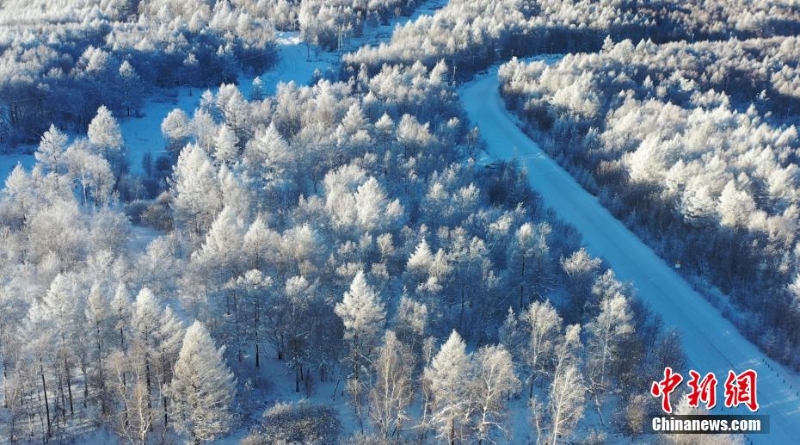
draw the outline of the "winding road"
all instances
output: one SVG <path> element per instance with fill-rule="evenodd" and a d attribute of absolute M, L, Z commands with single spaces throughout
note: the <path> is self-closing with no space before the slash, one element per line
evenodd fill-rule
<path fill-rule="evenodd" d="M 757 414 L 770 415 L 770 434 L 747 435 L 747 443 L 780 444 L 800 444 L 800 378 L 779 364 L 767 358 L 680 276 L 598 202 L 597 198 L 588 193 L 564 170 L 519 129 L 503 104 L 498 92 L 499 82 L 495 71 L 460 88 L 459 94 L 470 119 L 479 129 L 488 146 L 488 154 L 495 159 L 517 158 L 527 166 L 530 184 L 543 198 L 545 205 L 553 209 L 559 217 L 576 227 L 583 236 L 583 241 L 589 253 L 606 259 L 620 279 L 632 282 L 640 298 L 662 317 L 666 327 L 674 327 L 680 332 L 690 368 L 702 373 L 714 372 L 719 382 L 715 414 L 752 414 L 741 405 L 738 410 L 720 408 L 723 404 L 723 384 L 730 369 L 738 373 L 750 368 L 758 372 L 757 398 L 761 407 Z M 662 375 L 654 375 L 652 380 L 660 380 Z M 684 375 L 684 386 L 689 377 Z"/>

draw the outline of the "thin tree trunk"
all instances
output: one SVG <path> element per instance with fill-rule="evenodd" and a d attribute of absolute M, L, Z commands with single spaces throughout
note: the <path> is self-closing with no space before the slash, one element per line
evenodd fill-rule
<path fill-rule="evenodd" d="M 145 367 L 146 373 L 146 384 L 148 399 L 147 404 L 148 402 L 148 408 L 151 408 L 151 397 L 150 397 L 152 393 L 151 390 L 151 379 L 150 364 L 149 359 L 150 358 L 146 357 Z"/>
<path fill-rule="evenodd" d="M 105 386 L 103 370 L 102 342 L 102 339 L 100 330 L 100 326 L 99 321 L 96 325 L 97 342 L 98 352 L 98 376 L 100 381 L 100 385 L 104 387 Z M 103 405 L 103 412 L 105 412 L 104 405 L 104 400 L 100 404 Z"/>
<path fill-rule="evenodd" d="M 464 292 L 462 288 L 462 292 L 460 294 L 460 309 L 458 326 L 460 331 L 463 331 L 463 322 L 465 307 L 465 301 Z"/>
<path fill-rule="evenodd" d="M 600 419 L 601 424 L 604 428 L 605 424 L 604 419 L 602 414 L 600 401 L 599 398 L 599 392 L 595 392 L 595 404 L 599 419 Z"/>
<path fill-rule="evenodd" d="M 88 385 L 88 381 L 86 369 L 86 365 L 81 367 L 84 383 L 84 396 L 83 405 L 85 409 L 87 406 L 87 402 L 89 394 Z"/>
<path fill-rule="evenodd" d="M 553 439 L 552 444 L 556 445 L 558 441 L 558 433 L 560 418 L 560 409 L 557 409 L 556 412 L 555 418 L 553 422 Z"/>
<path fill-rule="evenodd" d="M 64 357 L 64 363 L 66 376 L 66 380 L 68 392 L 70 411 L 70 416 L 74 416 L 73 398 L 71 390 L 71 378 L 67 361 L 66 354 Z"/>
<path fill-rule="evenodd" d="M 534 386 L 535 380 L 534 375 L 531 375 L 530 380 L 530 386 L 529 395 L 529 399 L 532 399 L 533 397 Z"/>
<path fill-rule="evenodd" d="M 7 373 L 7 366 L 4 362 L 3 370 L 3 374 L 4 398 L 3 405 L 4 409 L 9 407 L 8 400 L 7 396 L 4 395 L 9 394 L 8 393 L 7 380 L 8 382 Z"/>
<path fill-rule="evenodd" d="M 66 422 L 66 396 L 64 390 L 64 380 L 63 375 L 59 374 L 58 378 L 58 382 L 59 392 L 61 400 L 61 406 L 60 406 L 64 422 Z M 56 415 L 56 421 L 57 419 L 57 413 Z"/>
<path fill-rule="evenodd" d="M 341 379 L 339 378 L 336 383 L 333 393 L 332 399 L 335 401 L 336 400 L 336 396 L 340 382 Z"/>
<path fill-rule="evenodd" d="M 47 429 L 46 436 L 50 438 L 51 432 L 51 424 L 49 408 L 49 404 L 47 394 L 46 384 L 45 377 L 43 371 L 43 367 L 40 366 L 40 370 L 42 382 L 46 411 Z"/>
<path fill-rule="evenodd" d="M 523 254 L 523 258 L 521 266 L 521 273 L 520 278 L 521 276 L 520 292 L 519 305 L 520 311 L 522 311 L 524 302 L 523 300 L 524 298 L 524 291 L 526 260 L 525 256 Z"/>

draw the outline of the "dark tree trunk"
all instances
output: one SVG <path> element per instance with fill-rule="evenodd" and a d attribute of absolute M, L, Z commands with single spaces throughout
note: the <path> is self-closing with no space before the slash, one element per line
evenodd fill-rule
<path fill-rule="evenodd" d="M 71 390 L 71 378 L 68 365 L 66 355 L 64 358 L 64 362 L 68 394 L 70 410 L 70 416 L 74 416 L 73 398 Z"/>
<path fill-rule="evenodd" d="M 151 408 L 151 399 L 150 397 L 152 393 L 151 390 L 151 376 L 149 358 L 146 358 L 145 366 L 146 374 L 146 385 L 148 397 L 148 408 Z"/>
<path fill-rule="evenodd" d="M 48 399 L 46 385 L 45 377 L 43 371 L 43 367 L 40 367 L 40 370 L 44 395 L 45 404 L 46 410 L 47 430 L 46 435 L 49 438 L 51 434 L 51 424 Z"/>
<path fill-rule="evenodd" d="M 84 396 L 83 405 L 85 409 L 87 406 L 87 402 L 89 394 L 88 385 L 88 380 L 87 376 L 86 367 L 84 366 L 83 365 L 81 369 L 82 371 L 84 383 Z"/>
<path fill-rule="evenodd" d="M 8 394 L 7 385 L 7 379 L 8 381 L 7 374 L 7 366 L 4 362 L 3 377 L 5 378 L 3 379 L 4 387 L 4 394 Z M 9 407 L 7 397 L 4 397 L 3 407 L 7 408 Z"/>

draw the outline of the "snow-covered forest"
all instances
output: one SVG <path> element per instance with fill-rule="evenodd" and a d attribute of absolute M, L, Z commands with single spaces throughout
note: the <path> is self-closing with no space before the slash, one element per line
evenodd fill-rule
<path fill-rule="evenodd" d="M 777 360 L 800 367 L 800 272 L 797 233 L 796 37 L 799 8 L 788 2 L 709 1 L 697 4 L 528 0 L 480 1 L 198 0 L 0 0 L 0 150 L 10 155 L 33 154 L 33 167 L 15 166 L 0 191 L 0 342 L 0 442 L 103 441 L 115 443 L 529 443 L 680 442 L 681 437 L 641 437 L 647 416 L 660 412 L 660 401 L 648 392 L 667 366 L 686 371 L 692 362 L 682 346 L 688 339 L 639 298 L 635 283 L 620 279 L 608 262 L 586 251 L 581 233 L 564 221 L 529 184 L 528 170 L 519 159 L 489 159 L 481 130 L 467 115 L 456 88 L 497 63 L 505 101 L 535 140 L 668 261 L 681 261 L 683 272 L 755 343 Z M 139 119 L 151 125 L 135 144 L 151 144 L 134 167 L 121 126 Z M 334 67 L 307 80 L 293 62 L 299 45 L 306 61 L 324 59 Z M 153 101 L 188 93 L 197 105 L 159 115 Z M 264 84 L 280 63 L 298 82 Z M 530 64 L 517 58 L 545 53 L 572 53 Z M 679 414 L 702 412 L 676 400 Z M 740 437 L 716 436 L 711 441 L 736 442 Z"/>
<path fill-rule="evenodd" d="M 556 64 L 511 62 L 500 69 L 507 104 L 521 116 L 551 154 L 561 160 L 582 183 L 601 198 L 607 207 L 641 233 L 665 258 L 680 262 L 688 273 L 713 284 L 734 298 L 731 302 L 719 301 L 720 308 L 749 336 L 775 358 L 800 367 L 797 307 L 800 302 L 800 266 L 797 255 L 798 189 L 797 85 L 797 38 L 783 37 L 737 41 L 657 45 L 651 42 L 607 42 L 599 54 L 569 55 Z"/>
<path fill-rule="evenodd" d="M 260 73 L 275 62 L 275 31 L 298 31 L 305 42 L 327 49 L 338 49 L 347 37 L 362 35 L 364 30 L 411 11 L 415 3 L 390 0 L 363 2 L 262 0 L 255 2 L 240 0 L 214 2 L 198 0 L 141 1 L 119 0 L 98 1 L 78 0 L 11 0 L 0 3 L 0 79 L 0 143 L 35 142 L 51 123 L 76 131 L 84 131 L 97 108 L 103 104 L 120 116 L 143 114 L 143 95 L 155 88 L 182 86 L 209 87 L 236 81 L 238 73 Z"/>

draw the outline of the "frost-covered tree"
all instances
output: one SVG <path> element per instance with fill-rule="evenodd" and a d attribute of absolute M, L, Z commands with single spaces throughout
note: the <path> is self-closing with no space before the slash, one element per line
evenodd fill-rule
<path fill-rule="evenodd" d="M 562 320 L 550 302 L 533 302 L 520 316 L 520 323 L 524 333 L 522 343 L 522 351 L 521 355 L 529 372 L 530 386 L 529 397 L 532 397 L 534 384 L 538 376 L 547 375 L 550 368 L 550 363 L 557 341 L 562 329 Z"/>
<path fill-rule="evenodd" d="M 251 179 L 244 171 L 240 174 L 236 174 L 232 168 L 227 165 L 221 165 L 219 170 L 218 177 L 223 199 L 223 206 L 230 207 L 238 217 L 244 219 L 250 219 L 253 209 L 257 207 L 253 202 L 253 198 L 256 193 L 253 189 Z"/>
<path fill-rule="evenodd" d="M 546 400 L 536 393 L 530 401 L 531 421 L 536 430 L 537 436 L 536 443 L 556 443 L 563 437 L 568 437 L 571 430 L 583 414 L 587 389 L 580 373 L 581 346 L 579 325 L 569 325 L 558 339 L 553 353 L 553 373 Z"/>
<path fill-rule="evenodd" d="M 107 381 L 112 391 L 116 392 L 118 417 L 117 427 L 121 434 L 136 441 L 146 441 L 154 425 L 168 426 L 166 389 L 172 378 L 173 370 L 183 338 L 183 325 L 169 306 L 162 308 L 155 295 L 147 288 L 142 288 L 132 305 L 126 303 L 127 297 L 123 287 L 118 287 L 112 306 L 123 304 L 131 306 L 129 315 L 127 306 L 121 313 L 118 307 L 111 310 L 112 318 L 118 318 L 119 331 L 110 336 L 115 349 L 104 362 Z"/>
<path fill-rule="evenodd" d="M 172 151 L 178 151 L 185 145 L 191 132 L 191 123 L 189 117 L 183 110 L 176 108 L 169 112 L 163 120 L 161 124 L 161 131 L 163 135 L 168 142 L 168 148 Z"/>
<path fill-rule="evenodd" d="M 579 362 L 583 348 L 581 340 L 581 326 L 577 324 L 573 324 L 565 327 L 563 335 L 558 340 L 554 349 L 553 368 L 553 373 L 564 372 L 564 368 L 569 365 Z"/>
<path fill-rule="evenodd" d="M 577 422 L 582 418 L 585 405 L 586 388 L 578 367 L 574 364 L 570 364 L 558 370 L 554 376 L 550 389 L 548 404 L 548 409 L 550 417 L 550 433 L 551 443 L 556 444 L 563 438 L 568 437 Z"/>
<path fill-rule="evenodd" d="M 405 279 L 406 283 L 411 289 L 415 289 L 428 279 L 430 269 L 434 261 L 433 252 L 424 237 L 416 247 L 414 251 L 410 256 L 407 263 L 405 271 Z"/>
<path fill-rule="evenodd" d="M 571 301 L 565 315 L 576 321 L 580 321 L 583 316 L 585 309 L 585 303 L 590 298 L 591 288 L 602 262 L 599 258 L 592 258 L 584 248 L 580 248 L 568 257 L 561 260 L 561 267 L 566 277 L 566 284 L 570 294 Z"/>
<path fill-rule="evenodd" d="M 593 390 L 602 392 L 606 385 L 606 375 L 608 371 L 608 362 L 621 359 L 619 347 L 623 338 L 633 333 L 630 311 L 626 297 L 618 292 L 604 298 L 600 304 L 600 313 L 586 328 L 589 335 L 589 349 L 590 353 L 589 366 L 591 371 Z"/>
<path fill-rule="evenodd" d="M 121 351 L 114 351 L 106 359 L 109 375 L 110 385 L 117 407 L 113 425 L 115 432 L 131 443 L 146 443 L 155 419 L 151 407 L 151 398 L 144 380 L 133 377 L 137 375 L 132 371 L 131 358 Z"/>
<path fill-rule="evenodd" d="M 214 117 L 208 109 L 203 105 L 206 94 L 204 93 L 201 99 L 201 104 L 194 114 L 191 123 L 192 134 L 195 138 L 195 143 L 207 153 L 213 152 L 214 141 L 218 128 Z M 207 89 L 206 91 L 210 97 L 210 93 Z"/>
<path fill-rule="evenodd" d="M 264 170 L 264 174 L 268 175 L 268 178 L 273 178 L 280 175 L 283 171 L 291 167 L 295 159 L 296 154 L 292 153 L 287 142 L 277 129 L 274 120 L 269 126 L 262 130 L 256 132 L 255 137 L 251 140 L 249 145 L 245 152 L 245 159 L 251 164 L 250 167 L 258 171 Z"/>
<path fill-rule="evenodd" d="M 231 409 L 235 393 L 235 382 L 223 359 L 224 346 L 217 349 L 212 338 L 202 323 L 195 321 L 186 331 L 178 359 L 175 365 L 173 380 L 169 387 L 170 404 L 169 409 L 176 430 L 187 435 L 195 443 L 212 440 L 229 431 L 233 421 Z"/>
<path fill-rule="evenodd" d="M 456 227 L 448 236 L 450 243 L 446 246 L 447 254 L 441 249 L 435 255 L 431 271 L 437 282 L 441 282 L 444 288 L 450 290 L 443 294 L 449 299 L 451 304 L 457 307 L 458 326 L 470 330 L 479 329 L 487 320 L 500 312 L 502 303 L 492 298 L 482 298 L 481 295 L 488 295 L 496 284 L 495 269 L 489 255 L 489 251 L 484 240 L 477 236 L 470 237 L 469 231 L 463 227 Z"/>
<path fill-rule="evenodd" d="M 250 225 L 244 235 L 243 240 L 242 252 L 245 264 L 248 267 L 259 270 L 266 267 L 271 251 L 271 246 L 276 250 L 280 239 L 280 235 L 268 227 L 262 215 L 258 215 Z"/>
<path fill-rule="evenodd" d="M 250 94 L 250 100 L 257 101 L 264 99 L 264 84 L 260 77 L 256 76 L 252 82 Z"/>
<path fill-rule="evenodd" d="M 50 128 L 41 137 L 39 146 L 35 154 L 36 161 L 48 172 L 63 173 L 64 153 L 66 149 L 68 140 L 68 136 L 59 130 L 56 126 L 51 124 Z"/>
<path fill-rule="evenodd" d="M 740 190 L 736 185 L 732 179 L 726 184 L 719 197 L 719 205 L 718 209 L 721 226 L 734 227 L 746 225 L 749 215 L 753 214 L 756 209 L 756 205 L 753 199 L 746 190 Z"/>
<path fill-rule="evenodd" d="M 124 143 L 119 125 L 107 107 L 101 106 L 97 111 L 96 115 L 92 120 L 89 125 L 87 134 L 92 145 L 102 154 L 106 154 L 112 151 L 121 150 Z"/>
<path fill-rule="evenodd" d="M 545 292 L 553 286 L 548 258 L 549 248 L 547 242 L 547 237 L 551 230 L 547 223 L 535 225 L 528 222 L 519 227 L 515 233 L 514 240 L 510 247 L 509 256 L 513 268 L 509 268 L 509 278 L 511 287 L 518 288 L 519 302 L 519 310 L 523 308 L 529 298 L 542 298 Z"/>
<path fill-rule="evenodd" d="M 466 346 L 461 336 L 454 330 L 424 372 L 424 376 L 428 383 L 433 396 L 433 409 L 431 420 L 438 432 L 438 436 L 452 445 L 465 436 L 466 418 L 470 410 L 469 399 L 465 382 L 468 378 L 470 365 L 469 358 L 466 352 Z"/>
<path fill-rule="evenodd" d="M 490 345 L 482 347 L 472 356 L 472 368 L 469 385 L 473 407 L 473 427 L 479 443 L 492 442 L 496 431 L 507 431 L 503 424 L 506 417 L 506 403 L 512 394 L 516 394 L 520 388 L 521 384 L 515 373 L 514 366 L 511 355 L 503 346 Z"/>
<path fill-rule="evenodd" d="M 205 151 L 196 145 L 190 144 L 182 150 L 175 167 L 172 177 L 172 182 L 174 197 L 173 205 L 176 221 L 186 229 L 198 235 L 204 234 L 210 227 L 218 212 L 222 210 L 222 194 L 217 179 L 216 171 Z"/>
<path fill-rule="evenodd" d="M 214 286 L 221 286 L 230 279 L 237 276 L 242 264 L 241 245 L 244 234 L 242 223 L 230 207 L 224 207 L 216 217 L 205 237 L 204 243 L 192 256 L 192 264 L 198 268 L 198 272 L 205 276 Z"/>
<path fill-rule="evenodd" d="M 325 175 L 324 182 L 326 194 L 326 208 L 330 213 L 333 224 L 344 229 L 368 231 L 386 231 L 398 226 L 404 215 L 404 208 L 397 199 L 390 200 L 379 181 L 375 178 L 368 176 L 363 169 L 354 165 L 347 165 Z"/>
<path fill-rule="evenodd" d="M 222 115 L 224 122 L 235 135 L 237 139 L 237 142 L 243 139 L 252 137 L 252 128 L 249 104 L 237 86 L 233 84 L 222 84 L 219 89 L 216 96 L 216 104 Z"/>
<path fill-rule="evenodd" d="M 88 233 L 81 219 L 80 211 L 75 202 L 63 201 L 59 200 L 28 217 L 26 231 L 29 238 L 27 257 L 30 261 L 37 263 L 45 260 L 49 257 L 57 261 L 61 270 L 69 270 L 78 266 L 85 257 L 85 246 Z"/>
<path fill-rule="evenodd" d="M 240 299 L 234 302 L 237 314 L 236 320 L 237 326 L 237 332 L 242 332 L 239 347 L 243 347 L 242 343 L 251 343 L 256 368 L 260 367 L 260 358 L 261 354 L 260 343 L 265 335 L 265 326 L 267 303 L 267 292 L 272 283 L 272 279 L 257 269 L 251 269 L 236 279 L 237 293 Z M 241 348 L 238 355 L 239 360 L 242 360 Z M 239 328 L 239 323 L 243 325 Z"/>
<path fill-rule="evenodd" d="M 230 164 L 236 161 L 238 157 L 238 150 L 239 140 L 235 133 L 228 124 L 223 124 L 220 128 L 214 140 L 215 149 L 214 154 L 215 158 L 218 162 Z"/>
<path fill-rule="evenodd" d="M 268 305 L 263 315 L 266 334 L 275 348 L 279 359 L 289 358 L 289 366 L 295 371 L 295 391 L 299 393 L 301 382 L 305 382 L 307 389 L 311 383 L 307 380 L 311 366 L 310 359 L 324 361 L 323 357 L 312 352 L 322 352 L 318 349 L 321 345 L 316 343 L 319 339 L 318 330 L 326 328 L 332 321 L 326 317 L 335 318 L 329 306 L 322 307 L 317 291 L 317 283 L 309 282 L 304 276 L 295 276 L 287 279 L 283 291 L 274 292 L 264 303 Z"/>
<path fill-rule="evenodd" d="M 113 332 L 113 315 L 110 304 L 100 287 L 99 283 L 95 282 L 90 289 L 85 310 L 85 318 L 89 326 L 90 332 L 89 336 L 91 345 L 89 356 L 93 363 L 92 386 L 97 389 L 100 402 L 101 411 L 104 415 L 108 415 L 110 411 L 109 402 L 110 395 L 108 389 L 107 372 L 104 360 L 108 354 Z"/>
<path fill-rule="evenodd" d="M 125 148 L 120 126 L 107 107 L 101 106 L 98 110 L 96 115 L 92 120 L 89 125 L 87 134 L 92 147 L 98 155 L 102 156 L 109 164 L 114 175 L 118 177 L 124 172 L 126 167 Z"/>
<path fill-rule="evenodd" d="M 41 302 L 33 305 L 30 310 L 29 318 L 33 324 L 29 333 L 31 336 L 29 345 L 43 349 L 36 354 L 43 354 L 47 359 L 56 379 L 58 392 L 62 401 L 61 410 L 63 417 L 68 412 L 74 416 L 75 406 L 72 390 L 73 379 L 72 375 L 78 353 L 77 349 L 83 346 L 77 339 L 79 327 L 82 322 L 83 306 L 84 300 L 80 299 L 81 290 L 76 276 L 71 274 L 67 275 L 59 274 L 53 280 Z"/>
<path fill-rule="evenodd" d="M 378 354 L 374 365 L 376 373 L 375 382 L 370 392 L 370 416 L 381 437 L 387 441 L 399 435 L 405 422 L 409 419 L 408 408 L 413 399 L 413 374 L 416 360 L 410 348 L 402 343 L 397 337 L 393 331 L 387 330 L 384 337 L 384 343 Z"/>
<path fill-rule="evenodd" d="M 143 101 L 144 90 L 141 78 L 128 60 L 124 60 L 120 65 L 118 71 L 118 75 L 121 100 L 120 106 L 127 117 L 131 117 L 134 113 L 138 112 L 142 105 Z"/>
<path fill-rule="evenodd" d="M 344 339 L 349 350 L 348 360 L 351 372 L 348 381 L 348 387 L 352 396 L 356 413 L 361 421 L 361 406 L 369 377 L 372 360 L 378 341 L 379 334 L 385 323 L 386 313 L 384 306 L 376 292 L 367 283 L 363 271 L 358 271 L 351 284 L 349 290 L 345 292 L 342 301 L 336 304 L 334 311 L 341 319 L 345 329 L 344 334 Z"/>
<path fill-rule="evenodd" d="M 345 328 L 345 340 L 352 342 L 353 347 L 358 350 L 360 354 L 368 353 L 370 349 L 375 347 L 381 328 L 385 322 L 386 312 L 379 296 L 367 282 L 363 271 L 358 271 L 355 276 L 348 291 L 345 292 L 342 301 L 335 306 L 335 313 L 341 318 Z"/>
<path fill-rule="evenodd" d="M 175 313 L 170 306 L 166 306 L 161 312 L 158 322 L 158 330 L 154 333 L 156 346 L 153 354 L 154 366 L 158 379 L 161 409 L 164 414 L 164 427 L 169 427 L 168 412 L 168 402 L 167 389 L 173 378 L 174 368 L 180 352 L 185 331 L 183 323 Z"/>
<path fill-rule="evenodd" d="M 394 321 L 394 328 L 398 338 L 410 346 L 414 351 L 418 351 L 429 329 L 428 323 L 429 319 L 428 308 L 426 304 L 413 300 L 407 296 L 403 295 L 400 300 L 396 313 Z"/>
<path fill-rule="evenodd" d="M 126 286 L 123 282 L 119 282 L 115 290 L 114 295 L 111 301 L 111 309 L 114 333 L 112 340 L 119 350 L 125 351 L 127 347 L 125 342 L 130 343 L 129 335 L 130 327 L 131 300 Z"/>
<path fill-rule="evenodd" d="M 112 165 L 105 158 L 91 152 L 83 140 L 70 146 L 65 153 L 64 158 L 66 165 L 66 172 L 73 182 L 81 186 L 82 203 L 87 204 L 101 205 L 108 204 L 111 199 L 116 180 Z"/>
<path fill-rule="evenodd" d="M 144 382 L 148 398 L 152 396 L 156 380 L 154 365 L 154 355 L 156 348 L 156 334 L 159 324 L 160 308 L 155 296 L 148 288 L 143 288 L 138 294 L 133 305 L 131 319 L 132 333 L 130 358 L 136 380 Z M 147 407 L 151 408 L 151 403 L 148 399 Z"/>

